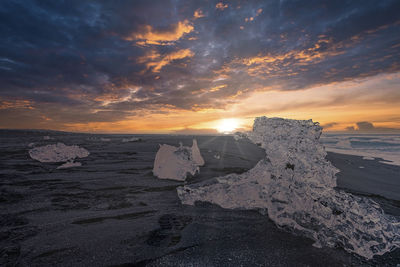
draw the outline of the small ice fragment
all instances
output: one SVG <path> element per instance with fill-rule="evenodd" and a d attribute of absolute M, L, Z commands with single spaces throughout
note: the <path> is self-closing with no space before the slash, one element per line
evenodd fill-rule
<path fill-rule="evenodd" d="M 366 160 L 375 160 L 375 158 L 374 157 L 364 156 L 363 159 Z"/>
<path fill-rule="evenodd" d="M 56 168 L 59 169 L 65 169 L 67 168 L 78 167 L 82 165 L 80 162 L 67 161 L 69 162 L 67 162 L 63 164 Z"/>
<path fill-rule="evenodd" d="M 36 144 L 32 142 L 33 143 L 29 143 L 28 146 L 28 147 L 32 147 Z"/>
<path fill-rule="evenodd" d="M 137 142 L 141 140 L 141 139 L 136 137 L 133 137 L 129 138 L 124 138 L 123 137 L 122 142 Z"/>
<path fill-rule="evenodd" d="M 360 169 L 364 169 L 366 167 L 362 166 L 359 166 Z"/>
<path fill-rule="evenodd" d="M 107 142 L 111 141 L 111 139 L 109 138 L 100 138 L 100 141 Z"/>
<path fill-rule="evenodd" d="M 203 166 L 205 164 L 204 160 L 201 155 L 197 144 L 197 140 L 195 139 L 193 139 L 192 151 L 193 161 L 199 166 Z"/>
<path fill-rule="evenodd" d="M 214 157 L 214 158 L 219 160 L 221 157 L 219 154 L 215 154 Z"/>
<path fill-rule="evenodd" d="M 235 140 L 236 141 L 238 141 L 244 138 L 246 138 L 246 133 L 240 132 L 236 132 L 233 137 Z"/>
<path fill-rule="evenodd" d="M 49 136 L 44 136 L 43 139 L 46 140 L 50 140 L 53 139 Z"/>

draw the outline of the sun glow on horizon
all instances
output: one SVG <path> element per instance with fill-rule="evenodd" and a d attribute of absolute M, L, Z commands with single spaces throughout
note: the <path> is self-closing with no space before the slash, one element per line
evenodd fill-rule
<path fill-rule="evenodd" d="M 236 119 L 230 118 L 232 119 L 224 119 L 219 121 L 217 126 L 216 129 L 221 133 L 230 133 L 232 132 L 239 127 L 239 121 Z"/>

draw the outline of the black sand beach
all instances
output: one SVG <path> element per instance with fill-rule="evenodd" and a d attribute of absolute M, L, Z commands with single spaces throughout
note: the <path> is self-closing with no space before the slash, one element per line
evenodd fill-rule
<path fill-rule="evenodd" d="M 153 161 L 159 143 L 191 145 L 192 136 L 171 136 L 163 135 L 141 136 L 142 142 L 121 143 L 122 136 L 113 135 L 105 136 L 17 131 L 1 133 L 0 172 L 0 201 L 1 206 L 0 233 L 0 266 L 361 266 L 395 266 L 400 263 L 400 249 L 374 258 L 371 262 L 347 253 L 343 249 L 313 248 L 311 240 L 293 235 L 277 228 L 267 216 L 255 211 L 226 210 L 207 203 L 198 203 L 195 207 L 181 205 L 175 190 L 182 182 L 156 179 L 152 174 Z M 400 217 L 400 167 L 381 163 L 377 160 L 365 160 L 361 157 L 329 153 L 327 158 L 342 171 L 337 175 L 339 188 L 356 194 L 369 196 L 381 204 L 386 213 Z M 262 149 L 245 141 L 236 142 L 231 136 L 196 136 L 200 149 L 206 163 L 199 176 L 189 179 L 188 184 L 233 172 L 243 172 L 253 167 L 264 154 Z M 89 150 L 91 154 L 80 161 L 84 165 L 73 169 L 55 170 L 59 164 L 36 162 L 27 155 L 30 142 L 41 144 L 60 142 L 79 145 Z M 53 139 L 49 141 L 42 140 L 44 135 L 50 135 Z M 109 142 L 100 141 L 100 137 L 111 138 Z"/>
<path fill-rule="evenodd" d="M 181 266 L 229 266 L 318 267 L 341 266 L 400 266 L 400 0 L 361 1 L 303 0 L 157 0 L 106 1 L 2 0 L 0 7 L 0 267 Z"/>

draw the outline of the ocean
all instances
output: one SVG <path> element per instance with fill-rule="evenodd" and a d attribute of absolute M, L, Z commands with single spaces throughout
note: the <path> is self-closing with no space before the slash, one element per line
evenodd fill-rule
<path fill-rule="evenodd" d="M 363 156 L 366 159 L 380 158 L 382 163 L 391 164 L 400 166 L 400 134 L 335 134 L 327 133 L 322 135 L 320 140 L 324 144 L 327 151 L 329 151 L 343 154 Z"/>

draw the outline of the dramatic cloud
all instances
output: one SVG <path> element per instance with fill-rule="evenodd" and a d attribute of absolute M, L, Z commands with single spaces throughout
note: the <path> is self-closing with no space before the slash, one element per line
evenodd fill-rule
<path fill-rule="evenodd" d="M 182 35 L 192 32 L 194 28 L 187 19 L 183 21 L 180 21 L 176 24 L 171 25 L 168 29 L 155 29 L 150 25 L 146 25 L 141 28 L 138 33 L 133 33 L 124 38 L 129 41 L 137 41 L 138 44 L 145 44 L 166 45 L 170 45 L 184 36 Z"/>
<path fill-rule="evenodd" d="M 148 56 L 141 57 L 139 58 L 139 62 L 146 62 L 146 65 L 149 70 L 151 68 L 153 72 L 160 72 L 161 69 L 166 65 L 176 60 L 183 59 L 188 57 L 192 57 L 195 55 L 194 54 L 191 50 L 187 49 L 182 49 L 172 53 L 161 56 L 155 52 L 151 52 Z"/>
<path fill-rule="evenodd" d="M 56 1 L 12 0 L 0 2 L 0 127 L 69 129 L 78 130 L 102 130 L 135 131 L 139 129 L 151 130 L 161 126 L 164 131 L 174 131 L 179 128 L 198 129 L 200 125 L 210 128 L 207 123 L 227 116 L 248 118 L 257 115 L 303 116 L 315 118 L 328 126 L 333 121 L 338 123 L 329 128 L 336 130 L 353 126 L 356 121 L 374 121 L 375 129 L 382 127 L 395 128 L 400 127 L 398 104 L 400 100 L 398 85 L 400 69 L 400 2 L 396 0 L 339 2 L 335 1 L 206 1 L 160 0 L 150 1 Z M 163 122 L 156 124 L 148 123 L 156 120 Z M 369 118 L 367 110 L 375 115 Z"/>

